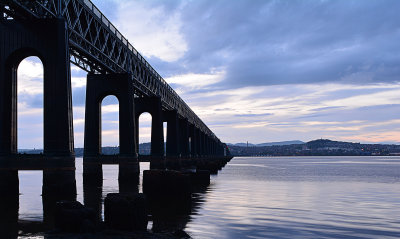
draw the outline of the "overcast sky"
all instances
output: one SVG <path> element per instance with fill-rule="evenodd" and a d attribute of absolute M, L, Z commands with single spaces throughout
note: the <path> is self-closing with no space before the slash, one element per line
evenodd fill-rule
<path fill-rule="evenodd" d="M 295 140 L 307 141 L 319 138 L 357 142 L 375 142 L 400 143 L 400 19 L 400 1 L 375 0 L 266 1 L 231 0 L 161 1 L 95 0 L 93 1 L 130 42 L 154 67 L 222 141 L 230 143 L 243 142 L 261 143 L 274 141 Z M 21 63 L 19 74 L 19 148 L 42 147 L 41 88 L 34 82 L 41 81 L 42 71 L 39 61 L 31 58 Z M 86 73 L 72 66 L 75 143 L 77 147 L 83 146 L 84 106 L 85 97 Z M 118 145 L 118 108 L 116 100 L 106 99 L 103 105 L 103 145 Z M 150 140 L 150 116 L 141 118 L 141 143 Z"/>

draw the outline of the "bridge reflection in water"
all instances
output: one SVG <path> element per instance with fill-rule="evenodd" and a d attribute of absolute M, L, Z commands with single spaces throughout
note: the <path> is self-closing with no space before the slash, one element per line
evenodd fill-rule
<path fill-rule="evenodd" d="M 29 220 L 23 218 L 24 214 L 19 217 L 19 206 L 18 181 L 15 172 L 11 173 L 2 172 L 0 175 L 1 182 L 7 182 L 7 184 L 3 183 L 1 189 L 2 193 L 6 191 L 0 198 L 0 235 L 5 238 L 17 238 L 22 235 L 27 235 L 34 233 L 45 232 L 54 229 L 54 205 L 58 199 L 52 196 L 42 195 L 43 211 L 43 215 L 33 215 L 33 220 Z M 82 166 L 82 159 L 78 158 L 77 172 L 78 194 L 83 193 L 83 201 L 85 206 L 94 209 L 99 220 L 103 219 L 103 203 L 105 194 L 109 192 L 141 192 L 142 186 L 139 174 L 135 181 L 130 180 L 126 181 L 116 180 L 117 174 L 115 167 L 105 170 L 105 175 L 100 177 L 96 177 L 86 174 Z M 150 206 L 149 217 L 150 222 L 148 229 L 157 232 L 172 232 L 184 230 L 192 215 L 196 213 L 204 201 L 205 195 L 208 191 L 212 190 L 211 186 L 201 186 L 193 188 L 192 200 L 188 204 L 184 205 L 179 201 L 174 202 L 172 201 L 165 202 L 163 198 L 152 202 Z M 77 195 L 74 193 L 66 196 L 71 200 L 76 200 Z M 141 163 L 142 169 L 149 169 L 149 163 Z M 102 185 L 105 178 L 107 181 L 107 185 Z M 102 170 L 100 166 L 96 170 Z M 33 206 L 40 207 L 40 205 L 34 205 Z M 43 221 L 39 219 L 43 217 Z M 6 179 L 9 181 L 2 181 Z M 41 187 L 37 185 L 34 187 Z"/>

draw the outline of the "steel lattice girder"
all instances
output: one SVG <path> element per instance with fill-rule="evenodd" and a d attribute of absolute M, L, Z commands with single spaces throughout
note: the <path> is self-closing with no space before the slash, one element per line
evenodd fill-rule
<path fill-rule="evenodd" d="M 220 141 L 215 135 L 165 81 L 123 36 L 114 26 L 98 9 L 90 0 L 6 0 L 0 4 L 2 17 L 7 18 L 11 17 L 15 19 L 46 18 L 62 17 L 66 19 L 69 31 L 69 41 L 71 57 L 71 62 L 84 70 L 88 72 L 107 73 L 131 72 L 133 76 L 132 80 L 138 96 L 160 96 L 164 108 L 177 110 L 178 114 L 185 118 L 209 136 L 220 142 Z"/>

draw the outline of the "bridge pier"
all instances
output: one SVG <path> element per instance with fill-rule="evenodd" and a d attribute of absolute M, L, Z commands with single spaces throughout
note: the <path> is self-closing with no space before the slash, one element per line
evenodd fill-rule
<path fill-rule="evenodd" d="M 196 157 L 198 157 L 198 158 L 202 156 L 202 145 L 201 136 L 201 132 L 196 126 L 194 130 L 195 131 L 195 135 L 194 140 L 195 138 L 194 142 L 196 151 Z"/>
<path fill-rule="evenodd" d="M 19 189 L 18 170 L 8 171 L 0 171 L 0 231 L 0 235 L 5 238 L 18 238 L 18 221 L 19 199 Z"/>
<path fill-rule="evenodd" d="M 179 169 L 180 167 L 179 158 L 181 157 L 180 146 L 179 120 L 178 115 L 176 110 L 173 110 L 169 111 L 164 111 L 163 114 L 163 122 L 167 122 L 166 153 L 166 167 L 170 169 Z"/>
<path fill-rule="evenodd" d="M 181 157 L 186 158 L 190 157 L 189 156 L 189 129 L 188 120 L 186 119 L 179 119 L 179 130 L 180 134 L 179 137 L 180 151 Z"/>
<path fill-rule="evenodd" d="M 198 150 L 197 145 L 198 140 L 197 135 L 198 133 L 195 126 L 191 124 L 189 124 L 189 137 L 191 138 L 190 147 L 191 150 L 190 151 L 191 158 L 196 158 L 198 154 Z"/>
<path fill-rule="evenodd" d="M 92 208 L 95 212 L 97 219 L 101 220 L 102 216 L 102 195 L 103 179 L 102 164 L 96 163 L 83 163 L 83 191 L 84 205 L 89 208 Z"/>
<path fill-rule="evenodd" d="M 0 21 L 0 38 L 2 43 L 0 47 L 0 150 L 1 155 L 17 154 L 17 71 L 19 63 L 28 56 L 36 56 L 42 61 L 44 68 L 44 94 L 44 155 L 55 155 L 74 156 L 72 113 L 71 85 L 69 57 L 68 38 L 67 28 L 63 19 L 47 19 L 20 23 L 13 21 Z"/>
<path fill-rule="evenodd" d="M 135 112 L 136 134 L 136 141 L 139 145 L 139 118 L 142 113 L 146 112 L 150 113 L 152 117 L 151 130 L 151 150 L 150 169 L 165 169 L 164 152 L 164 143 L 163 120 L 161 99 L 158 97 L 141 97 L 139 98 L 135 98 Z"/>
<path fill-rule="evenodd" d="M 131 74 L 127 73 L 116 74 L 88 74 L 87 79 L 85 115 L 84 162 L 84 174 L 99 178 L 102 178 L 102 174 L 101 165 L 110 161 L 119 164 L 119 175 L 118 180 L 123 191 L 138 190 L 133 189 L 138 182 L 138 177 L 140 173 L 137 155 L 135 132 L 135 115 L 134 92 L 133 84 Z M 116 96 L 119 102 L 119 133 L 120 151 L 119 155 L 113 156 L 103 156 L 101 152 L 101 102 L 107 95 L 112 95 Z"/>
<path fill-rule="evenodd" d="M 73 138 L 72 103 L 70 67 L 70 58 L 68 42 L 68 30 L 65 19 L 47 19 L 23 21 L 5 20 L 0 21 L 0 142 L 0 169 L 3 173 L 11 175 L 10 180 L 15 181 L 18 176 L 17 171 L 25 169 L 36 170 L 43 170 L 43 198 L 49 196 L 64 199 L 72 195 L 76 196 L 74 143 Z M 43 155 L 32 155 L 28 158 L 18 157 L 17 146 L 17 74 L 18 66 L 22 60 L 30 56 L 36 56 L 42 61 L 44 72 L 43 76 L 44 114 L 43 132 L 44 150 Z M 7 173 L 3 170 L 12 170 Z"/>
<path fill-rule="evenodd" d="M 85 116 L 85 128 L 84 151 L 84 156 L 97 156 L 101 154 L 101 102 L 106 96 L 115 95 L 119 102 L 119 131 L 120 155 L 131 158 L 133 161 L 137 161 L 137 155 L 135 133 L 135 115 L 134 94 L 133 83 L 131 78 L 131 74 L 127 73 L 103 74 L 91 74 L 89 73 L 87 77 Z"/>

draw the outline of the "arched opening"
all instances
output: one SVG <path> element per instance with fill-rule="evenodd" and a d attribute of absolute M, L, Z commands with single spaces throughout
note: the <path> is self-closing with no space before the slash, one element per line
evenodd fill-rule
<path fill-rule="evenodd" d="M 188 139 L 188 145 L 189 143 L 188 148 L 189 151 L 188 152 L 191 156 L 193 152 L 192 151 L 192 136 L 189 136 Z"/>
<path fill-rule="evenodd" d="M 166 156 L 166 150 L 167 134 L 167 122 L 163 122 L 163 128 L 164 144 L 164 156 Z"/>
<path fill-rule="evenodd" d="M 44 145 L 43 128 L 43 109 L 44 105 L 43 100 L 43 91 L 44 87 L 43 72 L 43 65 L 41 61 L 38 57 L 27 57 L 19 63 L 17 70 L 17 146 L 18 153 L 39 154 L 43 152 Z M 43 221 L 43 210 L 41 192 L 42 194 L 42 187 L 43 173 L 40 171 L 19 171 L 19 190 L 20 194 L 19 199 L 19 221 Z"/>
<path fill-rule="evenodd" d="M 43 88 L 44 90 L 43 81 L 43 65 L 38 57 L 28 57 L 22 60 L 18 66 L 17 75 L 17 146 L 18 152 L 22 153 L 37 154 L 43 152 Z"/>
<path fill-rule="evenodd" d="M 113 95 L 109 95 L 102 99 L 101 106 L 101 153 L 105 155 L 114 155 L 119 154 L 120 150 L 119 145 L 120 145 L 119 118 L 119 102 L 117 97 Z M 103 175 L 102 196 L 103 199 L 109 193 L 119 193 L 118 184 L 118 175 L 119 169 L 118 165 L 112 164 L 108 165 L 106 164 L 102 166 Z M 102 205 L 102 216 L 104 219 L 104 205 Z"/>
<path fill-rule="evenodd" d="M 138 136 L 139 143 L 139 155 L 150 155 L 151 153 L 151 139 L 152 121 L 152 117 L 150 113 L 146 112 L 145 112 L 141 114 L 140 113 L 138 120 L 138 125 L 139 133 L 138 131 L 139 137 Z"/>
<path fill-rule="evenodd" d="M 113 95 L 109 95 L 104 98 L 101 103 L 101 142 L 102 142 L 101 146 L 102 148 L 101 153 L 106 155 L 110 155 L 119 154 L 119 103 L 117 97 Z"/>

